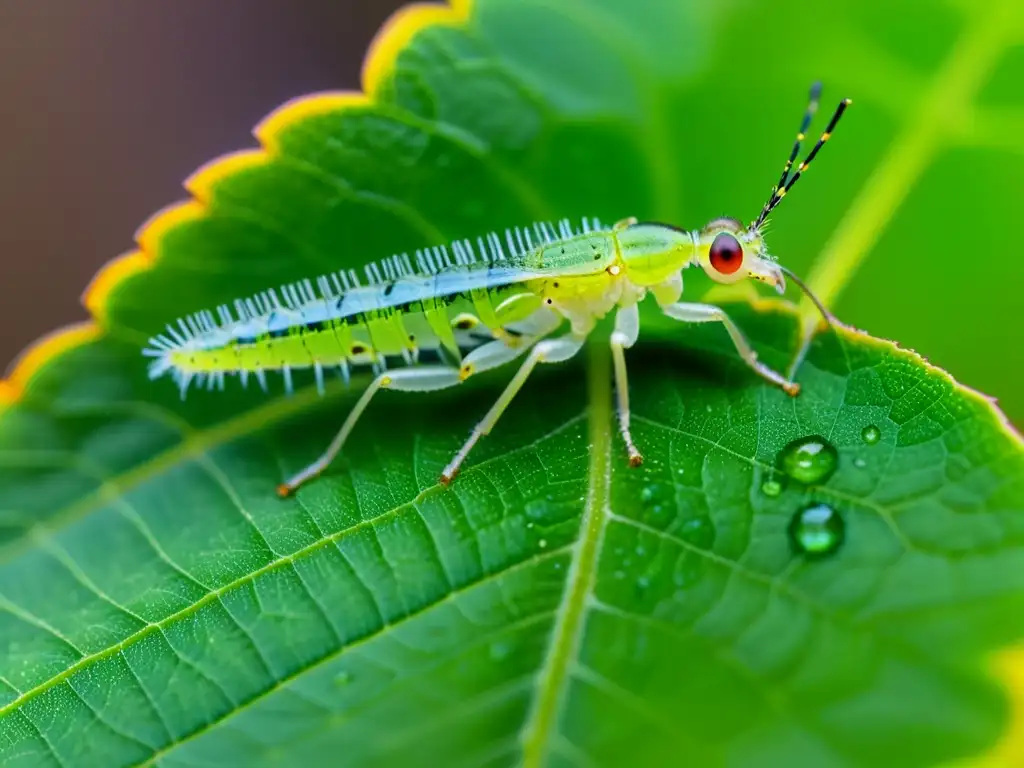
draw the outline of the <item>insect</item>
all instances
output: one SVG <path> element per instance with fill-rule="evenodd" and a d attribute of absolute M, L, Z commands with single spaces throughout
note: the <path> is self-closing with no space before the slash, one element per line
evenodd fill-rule
<path fill-rule="evenodd" d="M 455 387 L 474 375 L 523 358 L 516 374 L 440 475 L 441 484 L 450 484 L 479 439 L 490 432 L 537 365 L 564 362 L 578 353 L 599 319 L 614 311 L 614 328 L 610 338 L 620 430 L 630 465 L 639 465 L 643 458 L 631 435 L 626 353 L 640 334 L 638 304 L 650 293 L 665 315 L 683 322 L 721 322 L 745 363 L 758 375 L 795 397 L 800 385 L 762 363 L 740 329 L 718 305 L 681 302 L 684 269 L 698 265 L 716 282 L 728 284 L 751 277 L 784 292 L 787 276 L 810 297 L 827 321 L 831 315 L 798 278 L 768 254 L 762 234 L 765 221 L 826 143 L 851 100 L 842 99 L 817 143 L 794 171 L 793 166 L 819 102 L 821 83 L 815 83 L 790 156 L 759 215 L 748 227 L 731 218 L 716 218 L 699 230 L 688 231 L 669 224 L 627 218 L 608 227 L 593 219 L 536 224 L 436 247 L 396 255 L 365 267 L 366 286 L 351 269 L 296 283 L 233 302 L 234 312 L 226 305 L 179 319 L 145 348 L 151 380 L 170 372 L 184 397 L 191 384 L 223 388 L 226 374 L 237 375 L 244 386 L 251 376 L 266 390 L 268 370 L 282 373 L 286 391 L 292 391 L 292 369 L 312 369 L 322 394 L 325 368 L 337 368 L 347 383 L 352 367 L 370 367 L 375 375 L 321 456 L 277 487 L 283 497 L 326 469 L 342 449 L 361 415 L 379 390 L 421 392 Z"/>

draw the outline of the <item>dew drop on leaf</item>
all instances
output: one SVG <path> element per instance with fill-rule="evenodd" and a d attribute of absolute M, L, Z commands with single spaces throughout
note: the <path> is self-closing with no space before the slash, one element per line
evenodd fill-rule
<path fill-rule="evenodd" d="M 824 503 L 815 503 L 802 509 L 795 514 L 790 522 L 789 533 L 794 545 L 800 552 L 811 555 L 827 555 L 835 551 L 843 541 L 845 533 L 845 524 L 839 512 Z"/>
<path fill-rule="evenodd" d="M 347 685 L 351 683 L 353 678 L 350 672 L 344 671 L 336 675 L 333 681 L 335 685 L 339 686 L 343 686 Z"/>
<path fill-rule="evenodd" d="M 641 576 L 636 580 L 635 587 L 636 593 L 638 597 L 642 597 L 647 591 L 650 586 L 650 579 L 646 576 Z"/>
<path fill-rule="evenodd" d="M 867 463 L 863 458 L 857 457 L 853 463 L 856 468 L 861 469 L 865 468 Z"/>
<path fill-rule="evenodd" d="M 861 435 L 864 442 L 870 445 L 874 445 L 880 440 L 881 432 L 877 426 L 873 425 L 868 425 L 862 430 Z"/>
<path fill-rule="evenodd" d="M 782 484 L 776 479 L 772 478 L 764 481 L 761 487 L 761 490 L 764 495 L 773 498 L 779 496 L 782 490 Z"/>
<path fill-rule="evenodd" d="M 656 527 L 663 527 L 671 518 L 674 507 L 674 490 L 670 487 L 657 484 L 651 484 L 645 486 L 640 493 L 640 497 L 643 507 L 643 520 L 646 524 Z"/>
<path fill-rule="evenodd" d="M 779 455 L 779 468 L 790 477 L 804 484 L 812 484 L 824 482 L 836 469 L 838 462 L 838 453 L 833 445 L 820 436 L 808 436 L 792 441 L 783 448 Z"/>
<path fill-rule="evenodd" d="M 679 534 L 682 539 L 700 549 L 709 550 L 713 546 L 716 536 L 716 532 L 714 524 L 708 515 L 687 519 L 679 528 Z"/>
<path fill-rule="evenodd" d="M 695 558 L 683 558 L 677 564 L 673 574 L 673 582 L 676 587 L 680 589 L 686 589 L 694 585 L 700 579 L 701 573 L 701 566 L 700 561 Z"/>

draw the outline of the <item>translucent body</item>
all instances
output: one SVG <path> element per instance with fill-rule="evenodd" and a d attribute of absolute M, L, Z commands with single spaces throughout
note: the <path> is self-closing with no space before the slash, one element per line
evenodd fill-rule
<path fill-rule="evenodd" d="M 268 372 L 281 372 L 287 391 L 292 389 L 292 370 L 312 368 L 322 390 L 324 369 L 338 368 L 347 380 L 352 367 L 370 366 L 378 375 L 326 453 L 280 488 L 287 493 L 330 463 L 374 393 L 383 388 L 418 391 L 452 387 L 472 375 L 527 355 L 519 374 L 444 474 L 450 481 L 475 442 L 491 428 L 532 369 L 541 362 L 555 362 L 575 355 L 600 318 L 615 310 L 618 314 L 612 343 L 620 405 L 620 426 L 632 464 L 640 463 L 640 454 L 628 432 L 628 397 L 624 350 L 633 345 L 639 332 L 637 305 L 650 293 L 670 317 L 692 322 L 723 321 L 745 360 L 761 375 L 795 394 L 797 386 L 760 364 L 739 330 L 714 306 L 677 303 L 682 291 L 682 270 L 697 264 L 719 279 L 706 254 L 720 232 L 736 233 L 743 250 L 743 274 L 783 286 L 781 275 L 762 254 L 760 236 L 744 236 L 736 222 L 721 219 L 704 230 L 689 232 L 666 225 L 626 220 L 608 228 L 591 219 L 575 230 L 566 222 L 510 231 L 478 238 L 476 248 L 467 241 L 415 253 L 416 269 L 405 253 L 366 267 L 368 285 L 362 285 L 351 271 L 317 278 L 318 292 L 309 281 L 289 285 L 262 295 L 217 308 L 218 322 L 210 311 L 183 318 L 150 343 L 151 378 L 171 373 L 184 395 L 191 383 L 222 387 L 227 375 L 236 375 L 245 383 L 252 375 L 266 388 Z M 566 335 L 548 342 L 544 340 L 567 323 Z"/>
<path fill-rule="evenodd" d="M 150 377 L 171 374 L 184 396 L 191 383 L 223 387 L 226 375 L 237 375 L 243 384 L 253 375 L 265 389 L 267 371 L 281 372 L 287 392 L 292 390 L 292 370 L 312 367 L 319 390 L 323 390 L 325 369 L 337 367 L 347 382 L 352 366 L 369 366 L 377 373 L 324 453 L 277 488 L 285 496 L 328 467 L 379 390 L 424 391 L 455 387 L 471 376 L 525 357 L 516 374 L 441 475 L 441 483 L 450 483 L 481 436 L 488 434 L 538 364 L 566 361 L 580 350 L 599 319 L 615 311 L 615 328 L 609 340 L 614 366 L 620 430 L 631 466 L 642 463 L 641 453 L 631 437 L 625 352 L 640 335 L 638 304 L 651 294 L 666 316 L 685 322 L 720 322 L 741 356 L 755 374 L 795 396 L 800 386 L 760 362 L 744 335 L 719 306 L 681 302 L 684 269 L 698 265 L 717 282 L 730 283 L 752 277 L 785 291 L 784 271 L 813 299 L 827 319 L 829 315 L 802 283 L 768 256 L 760 230 L 768 215 L 782 200 L 830 136 L 850 100 L 843 100 L 814 148 L 791 176 L 791 169 L 817 105 L 820 86 L 815 84 L 792 152 L 760 215 L 748 228 L 728 217 L 714 220 L 701 230 L 687 231 L 668 224 L 624 219 L 610 228 L 588 218 L 575 230 L 567 220 L 481 236 L 390 258 L 365 267 L 367 286 L 349 269 L 294 284 L 274 290 L 234 302 L 234 312 L 226 305 L 185 317 L 153 339 L 144 354 L 152 358 Z"/>

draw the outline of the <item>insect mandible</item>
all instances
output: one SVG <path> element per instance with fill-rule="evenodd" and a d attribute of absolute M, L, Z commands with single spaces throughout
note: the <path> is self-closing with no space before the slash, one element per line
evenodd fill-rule
<path fill-rule="evenodd" d="M 420 392 L 454 387 L 475 375 L 524 357 L 516 374 L 440 475 L 441 484 L 451 483 L 479 438 L 488 434 L 538 364 L 564 362 L 578 353 L 598 321 L 614 310 L 614 328 L 610 337 L 620 429 L 630 465 L 639 465 L 643 458 L 631 435 L 625 351 L 639 338 L 639 303 L 650 293 L 665 315 L 684 322 L 721 322 L 743 360 L 755 373 L 795 397 L 800 386 L 761 362 L 739 327 L 715 304 L 681 302 L 683 270 L 698 265 L 716 282 L 726 284 L 753 277 L 784 293 L 787 276 L 810 297 L 827 321 L 831 316 L 799 278 L 768 254 L 762 234 L 766 218 L 787 194 L 829 138 L 851 100 L 842 99 L 817 143 L 794 171 L 793 166 L 818 103 L 821 85 L 815 82 L 794 146 L 759 216 L 748 227 L 731 218 L 717 218 L 698 230 L 688 231 L 669 224 L 625 219 L 607 228 L 592 218 L 575 227 L 567 220 L 492 233 L 476 238 L 393 256 L 365 267 L 366 285 L 349 269 L 282 287 L 217 308 L 217 315 L 205 310 L 182 318 L 152 339 L 143 354 L 151 358 L 150 379 L 170 373 L 184 397 L 191 384 L 223 388 L 226 374 L 237 375 L 244 385 L 251 376 L 266 390 L 268 370 L 282 373 L 286 391 L 292 392 L 292 369 L 312 369 L 322 394 L 325 368 L 337 368 L 347 383 L 352 368 L 369 367 L 376 374 L 323 454 L 277 487 L 283 497 L 330 466 L 375 394 L 381 390 Z"/>

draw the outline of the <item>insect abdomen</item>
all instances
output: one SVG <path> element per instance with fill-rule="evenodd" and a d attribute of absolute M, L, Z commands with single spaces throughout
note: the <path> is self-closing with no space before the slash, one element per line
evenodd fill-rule
<path fill-rule="evenodd" d="M 467 240 L 415 252 L 416 269 L 405 253 L 366 266 L 370 286 L 361 286 L 353 270 L 346 270 L 316 278 L 317 289 L 309 280 L 281 287 L 283 302 L 272 288 L 253 298 L 234 301 L 234 313 L 225 304 L 217 308 L 218 320 L 208 310 L 177 320 L 177 327 L 167 326 L 167 333 L 154 337 L 144 354 L 154 359 L 150 367 L 151 379 L 171 371 L 184 394 L 191 381 L 223 384 L 224 374 L 239 373 L 244 381 L 249 373 L 255 373 L 262 383 L 265 370 L 281 370 L 290 389 L 290 370 L 314 367 L 320 384 L 323 368 L 339 364 L 347 375 L 348 365 L 379 365 L 388 357 L 400 357 L 413 364 L 421 351 L 447 352 L 446 359 L 459 359 L 460 353 L 504 332 L 504 327 L 526 319 L 540 307 L 547 280 L 599 271 L 616 258 L 614 239 L 596 220 L 585 220 L 575 231 L 567 221 L 507 231 L 503 240 L 496 232 L 477 239 L 478 250 Z"/>

